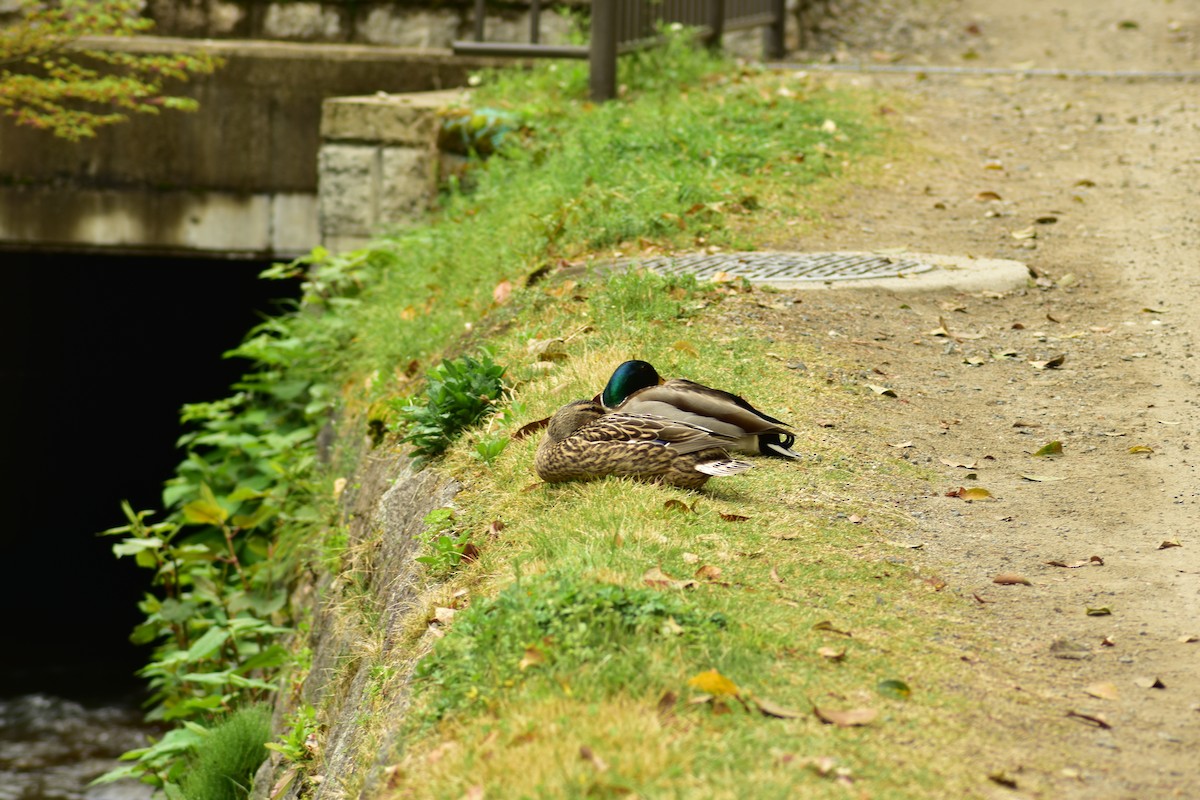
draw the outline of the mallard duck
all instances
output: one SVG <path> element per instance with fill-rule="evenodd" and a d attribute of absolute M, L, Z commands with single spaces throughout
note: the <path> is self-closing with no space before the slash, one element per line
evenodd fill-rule
<path fill-rule="evenodd" d="M 731 437 L 736 441 L 730 447 L 738 452 L 784 458 L 799 459 L 800 455 L 791 450 L 795 437 L 787 423 L 762 413 L 740 396 L 683 379 L 663 380 L 653 366 L 646 361 L 632 360 L 619 365 L 610 378 L 599 398 L 605 409 L 612 412 L 655 415 L 694 424 Z"/>
<path fill-rule="evenodd" d="M 685 488 L 698 489 L 712 476 L 734 475 L 751 468 L 752 464 L 731 459 L 725 448 L 735 443 L 732 438 L 693 424 L 651 415 L 606 412 L 602 405 L 592 400 L 580 400 L 567 404 L 553 415 L 535 454 L 535 468 L 540 478 L 547 483 L 593 480 L 609 475 L 670 484 Z"/>

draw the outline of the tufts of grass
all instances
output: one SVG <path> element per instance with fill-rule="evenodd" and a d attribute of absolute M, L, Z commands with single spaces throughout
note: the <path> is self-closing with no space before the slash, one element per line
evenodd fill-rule
<path fill-rule="evenodd" d="M 266 743 L 271 740 L 271 711 L 266 705 L 254 705 L 235 711 L 226 719 L 208 731 L 196 746 L 194 755 L 179 784 L 182 795 L 187 800 L 243 800 L 248 797 L 254 774 L 267 755 Z"/>

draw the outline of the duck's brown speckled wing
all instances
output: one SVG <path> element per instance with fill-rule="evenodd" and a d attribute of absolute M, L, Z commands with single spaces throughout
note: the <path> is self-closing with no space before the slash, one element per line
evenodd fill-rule
<path fill-rule="evenodd" d="M 559 425 L 550 424 L 557 436 L 548 435 L 539 446 L 534 464 L 541 479 L 547 482 L 595 479 L 609 475 L 661 481 L 689 488 L 698 488 L 713 474 L 734 474 L 750 466 L 730 460 L 723 447 L 733 442 L 730 437 L 685 422 L 649 415 L 617 413 L 595 416 L 591 403 L 573 403 L 560 410 Z M 727 462 L 727 466 L 702 471 L 696 467 L 712 462 Z M 584 423 L 566 435 L 561 435 L 577 421 Z"/>

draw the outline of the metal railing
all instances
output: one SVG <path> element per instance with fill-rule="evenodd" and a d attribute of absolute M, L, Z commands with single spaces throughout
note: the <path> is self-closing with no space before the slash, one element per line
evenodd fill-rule
<path fill-rule="evenodd" d="M 597 100 L 611 99 L 616 93 L 616 62 L 619 55 L 650 45 L 655 41 L 657 24 L 662 23 L 679 23 L 700 29 L 705 40 L 711 45 L 719 45 L 724 32 L 764 26 L 764 59 L 776 59 L 785 55 L 786 0 L 592 0 L 590 44 L 584 46 L 539 44 L 541 0 L 530 0 L 530 43 L 484 42 L 485 0 L 476 0 L 474 15 L 474 41 L 456 41 L 452 44 L 455 54 L 494 56 L 588 59 L 591 96 Z"/>

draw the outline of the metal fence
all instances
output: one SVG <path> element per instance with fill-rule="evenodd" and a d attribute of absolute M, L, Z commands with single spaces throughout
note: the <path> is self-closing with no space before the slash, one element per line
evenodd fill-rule
<path fill-rule="evenodd" d="M 589 59 L 589 78 L 592 97 L 598 100 L 610 99 L 616 95 L 616 56 L 654 43 L 658 23 L 679 23 L 700 29 L 705 41 L 718 45 L 724 32 L 764 26 L 764 59 L 781 58 L 785 52 L 784 38 L 786 18 L 785 0 L 592 0 L 590 44 L 584 46 L 539 44 L 539 25 L 542 0 L 530 0 L 530 43 L 504 43 L 484 41 L 485 0 L 476 0 L 474 15 L 474 41 L 454 41 L 453 47 L 455 54 L 524 57 Z"/>

